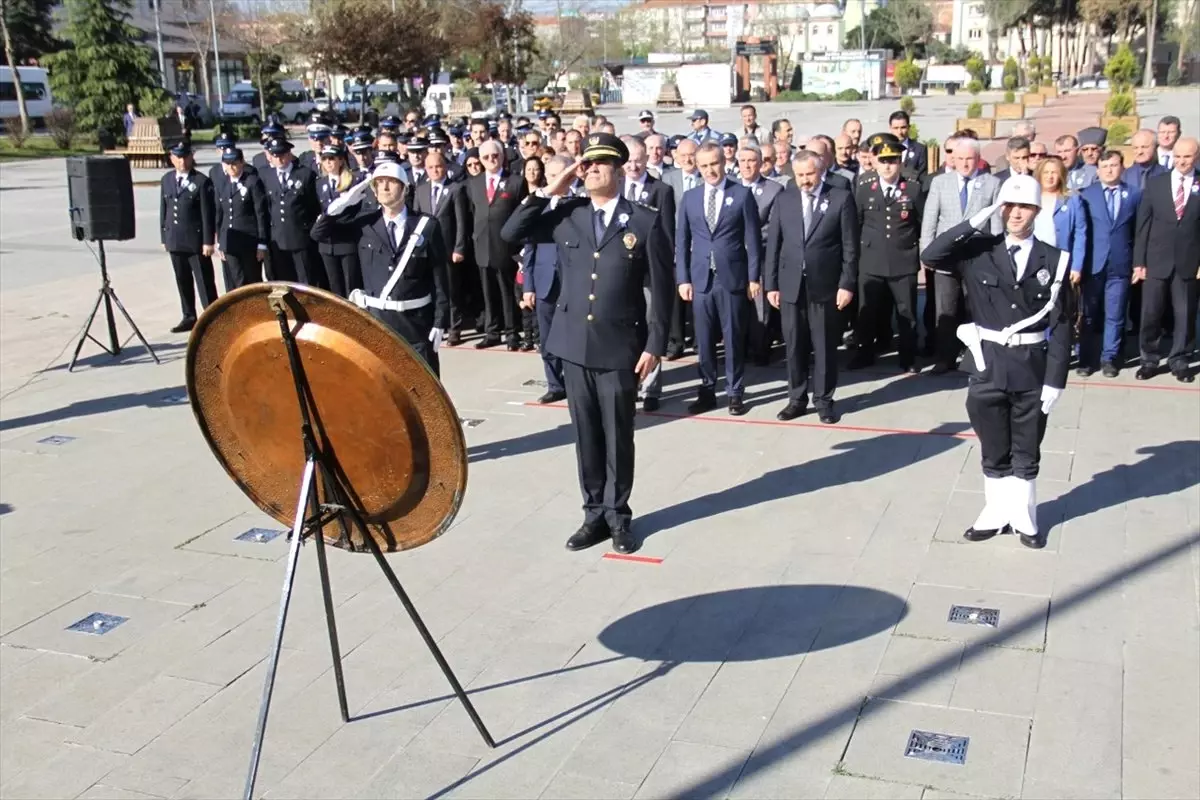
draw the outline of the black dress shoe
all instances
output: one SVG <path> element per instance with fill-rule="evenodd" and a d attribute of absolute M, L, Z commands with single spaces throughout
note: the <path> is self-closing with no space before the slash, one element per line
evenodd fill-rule
<path fill-rule="evenodd" d="M 741 416 L 747 413 L 748 409 L 743 400 L 742 397 L 734 397 L 729 399 L 728 406 L 728 413 L 732 416 Z"/>
<path fill-rule="evenodd" d="M 910 364 L 906 365 L 901 365 L 900 369 L 903 374 L 915 375 L 920 373 L 920 369 L 914 364 Z"/>
<path fill-rule="evenodd" d="M 943 362 L 939 362 L 934 364 L 930 371 L 930 374 L 937 375 L 946 374 L 955 369 L 955 365 L 948 364 Z"/>
<path fill-rule="evenodd" d="M 851 359 L 847 365 L 847 370 L 856 370 L 871 366 L 874 362 L 874 357 L 866 352 L 859 350 Z"/>
<path fill-rule="evenodd" d="M 170 333 L 177 333 L 190 332 L 196 324 L 196 320 L 193 318 L 184 318 L 175 326 L 170 329 Z"/>
<path fill-rule="evenodd" d="M 644 412 L 654 412 L 658 410 L 660 406 L 660 401 L 658 397 L 649 396 L 644 398 L 642 402 Z"/>
<path fill-rule="evenodd" d="M 502 342 L 499 338 L 490 338 L 486 337 L 475 343 L 475 349 L 485 349 L 497 346 Z"/>
<path fill-rule="evenodd" d="M 546 404 L 558 402 L 563 400 L 567 397 L 565 391 L 557 390 L 550 390 L 539 397 L 537 402 L 540 404 Z"/>
<path fill-rule="evenodd" d="M 1142 381 L 1149 380 L 1156 376 L 1158 367 L 1146 365 L 1141 365 L 1135 373 L 1135 378 Z"/>
<path fill-rule="evenodd" d="M 999 534 L 1001 529 L 976 529 L 972 527 L 964 531 L 963 538 L 968 541 L 975 542 L 985 541 Z"/>
<path fill-rule="evenodd" d="M 807 405 L 797 402 L 789 402 L 782 410 L 778 412 L 776 416 L 779 421 L 789 421 L 799 417 L 805 414 L 807 410 Z"/>
<path fill-rule="evenodd" d="M 526 340 L 521 343 L 520 348 L 521 352 L 531 352 L 535 349 L 535 345 L 532 341 Z"/>
<path fill-rule="evenodd" d="M 838 418 L 832 405 L 824 407 L 818 408 L 818 417 L 820 421 L 825 424 L 835 424 Z"/>
<path fill-rule="evenodd" d="M 635 552 L 639 549 L 639 545 L 632 535 L 628 528 L 623 527 L 612 530 L 611 534 L 613 550 L 620 554 L 630 554 Z"/>
<path fill-rule="evenodd" d="M 1046 543 L 1046 538 L 1040 535 L 1027 535 L 1018 531 L 1019 538 L 1022 545 L 1031 549 L 1041 549 L 1045 547 Z"/>
<path fill-rule="evenodd" d="M 1194 382 L 1194 375 L 1186 368 L 1172 372 L 1177 381 L 1184 383 L 1190 383 Z"/>
<path fill-rule="evenodd" d="M 1107 378 L 1116 378 L 1119 374 L 1118 368 L 1110 362 L 1105 362 L 1101 367 L 1102 374 Z"/>
<path fill-rule="evenodd" d="M 706 412 L 716 408 L 716 403 L 715 394 L 706 392 L 702 392 L 695 401 L 688 405 L 687 410 L 689 414 L 697 414 Z"/>
<path fill-rule="evenodd" d="M 569 551 L 577 551 L 589 548 L 609 538 L 610 534 L 607 524 L 602 522 L 590 524 L 585 523 L 568 539 L 565 546 Z"/>
<path fill-rule="evenodd" d="M 452 347 L 460 345 L 462 340 L 460 331 L 450 331 L 447 336 L 445 343 Z"/>
<path fill-rule="evenodd" d="M 665 358 L 668 361 L 675 361 L 682 357 L 684 348 L 679 346 L 668 346 L 666 351 Z"/>
<path fill-rule="evenodd" d="M 1091 376 L 1095 371 L 1094 369 L 1088 366 L 1079 366 L 1076 370 L 1076 375 L 1079 377 L 1086 378 Z"/>
<path fill-rule="evenodd" d="M 521 348 L 522 344 L 520 338 L 516 337 L 510 337 L 506 343 L 507 350 L 511 352 L 516 352 Z"/>

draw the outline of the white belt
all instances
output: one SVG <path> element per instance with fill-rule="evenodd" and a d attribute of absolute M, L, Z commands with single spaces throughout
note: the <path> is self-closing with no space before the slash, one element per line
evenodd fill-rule
<path fill-rule="evenodd" d="M 406 300 L 382 300 L 378 298 L 370 296 L 365 296 L 362 298 L 366 307 L 392 311 L 409 311 L 419 309 L 432 304 L 432 295 L 427 295 L 421 298 Z"/>
<path fill-rule="evenodd" d="M 1042 344 L 1046 342 L 1046 331 L 1007 334 L 1003 331 L 998 331 L 977 327 L 978 335 L 981 340 L 1008 346 L 1018 346 Z"/>

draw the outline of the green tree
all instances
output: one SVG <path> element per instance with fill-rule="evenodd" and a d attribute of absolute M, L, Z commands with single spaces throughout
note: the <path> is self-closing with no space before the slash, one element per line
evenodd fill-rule
<path fill-rule="evenodd" d="M 123 132 L 122 119 L 126 104 L 135 103 L 144 109 L 162 104 L 165 94 L 160 87 L 159 76 L 151 58 L 151 51 L 139 43 L 140 31 L 128 23 L 130 0 L 66 0 L 65 6 L 67 19 L 64 35 L 70 46 L 47 57 L 52 91 L 62 104 L 73 109 L 82 129 L 104 131 L 117 135 Z"/>
<path fill-rule="evenodd" d="M 919 85 L 922 74 L 922 70 L 911 58 L 896 65 L 894 76 L 896 84 L 900 87 L 902 91 L 907 91 L 917 87 Z"/>
<path fill-rule="evenodd" d="M 1138 63 L 1128 44 L 1123 43 L 1118 47 L 1117 51 L 1105 66 L 1105 75 L 1109 80 L 1114 92 L 1124 92 L 1128 90 L 1137 78 L 1138 70 Z"/>

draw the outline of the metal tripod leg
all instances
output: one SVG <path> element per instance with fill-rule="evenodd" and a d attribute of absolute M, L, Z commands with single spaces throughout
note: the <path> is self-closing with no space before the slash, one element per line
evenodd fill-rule
<path fill-rule="evenodd" d="M 292 537 L 272 650 L 269 659 L 250 764 L 244 795 L 245 800 L 251 800 L 256 780 L 268 716 L 282 644 L 288 609 L 306 521 L 305 517 L 313 489 L 315 463 L 311 455 L 305 465 L 292 533 Z"/>
<path fill-rule="evenodd" d="M 343 722 L 349 722 L 348 706 L 333 603 L 324 539 L 322 530 L 318 527 L 313 534 L 315 541 L 318 565 L 323 596 L 323 601 L 330 643 L 335 681 L 341 717 Z M 330 477 L 322 464 L 320 468 L 322 483 L 326 488 L 325 497 L 327 503 L 331 501 L 329 488 Z M 337 520 L 342 529 L 343 535 L 348 535 L 342 511 L 337 516 Z"/>
<path fill-rule="evenodd" d="M 87 339 L 92 338 L 90 335 L 90 330 L 101 303 L 106 297 L 102 288 L 98 294 L 94 305 L 88 317 L 85 325 L 76 346 L 68 367 L 69 372 L 73 370 L 84 343 Z M 113 353 L 101 344 L 100 346 L 111 354 Z"/>
<path fill-rule="evenodd" d="M 153 358 L 156 364 L 161 364 L 161 362 L 153 349 L 119 299 L 115 291 L 110 288 L 109 291 L 114 302 L 130 326 L 133 332 Z"/>

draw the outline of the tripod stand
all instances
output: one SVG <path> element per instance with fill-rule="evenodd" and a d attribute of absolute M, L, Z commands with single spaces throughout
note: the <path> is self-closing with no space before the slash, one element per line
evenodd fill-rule
<path fill-rule="evenodd" d="M 103 240 L 97 240 L 98 250 L 98 259 L 101 270 L 102 283 L 95 303 L 89 315 L 67 370 L 72 372 L 85 341 L 90 339 L 112 356 L 120 355 L 122 346 L 117 337 L 115 321 L 112 307 L 114 303 L 131 327 L 133 332 L 146 348 L 156 363 L 161 363 L 156 354 L 119 299 L 111 285 L 107 270 L 106 256 Z M 107 346 L 91 334 L 90 330 L 102 302 L 105 308 L 109 342 Z"/>
<path fill-rule="evenodd" d="M 248 800 L 252 798 L 282 643 L 291 593 L 301 544 L 307 535 L 314 540 L 341 718 L 349 723 L 349 716 L 323 534 L 324 526 L 336 521 L 344 538 L 348 538 L 347 521 L 359 530 L 389 584 L 398 597 L 430 652 L 486 744 L 495 748 L 495 743 L 369 530 L 355 495 L 336 463 L 335 457 L 318 443 L 314 427 L 315 408 L 294 333 L 289 324 L 287 308 L 290 295 L 286 287 L 270 291 L 269 302 L 279 323 L 293 378 L 301 416 L 301 432 L 306 458 L 291 536 L 290 546 L 274 640 L 269 660 L 244 796 Z"/>

